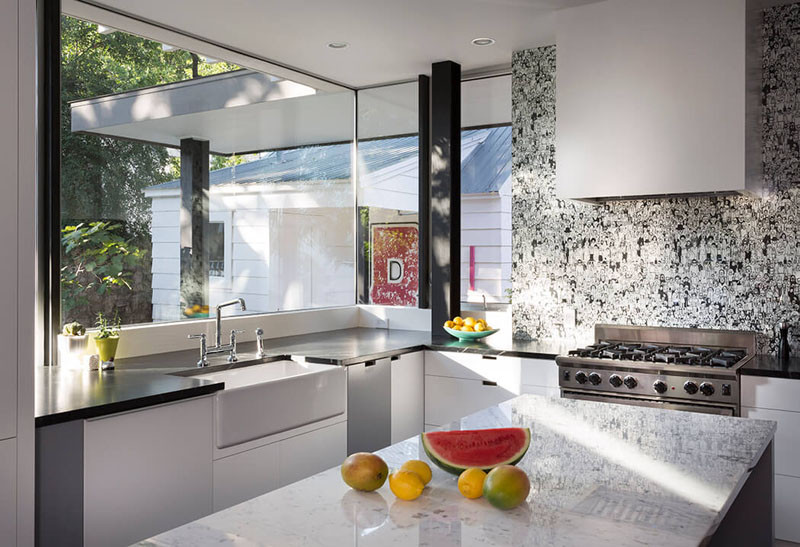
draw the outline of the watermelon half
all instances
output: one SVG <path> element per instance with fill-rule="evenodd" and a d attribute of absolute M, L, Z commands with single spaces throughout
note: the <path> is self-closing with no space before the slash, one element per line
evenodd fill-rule
<path fill-rule="evenodd" d="M 488 471 L 499 465 L 514 465 L 520 461 L 528 450 L 531 439 L 530 428 L 496 428 L 494 429 L 443 431 L 434 431 L 421 434 L 421 441 L 427 455 L 438 467 L 450 473 L 460 475 L 466 468 L 475 467 Z"/>

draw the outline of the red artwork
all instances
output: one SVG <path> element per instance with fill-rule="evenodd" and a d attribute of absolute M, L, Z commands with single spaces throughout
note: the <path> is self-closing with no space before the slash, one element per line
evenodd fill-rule
<path fill-rule="evenodd" d="M 371 249 L 372 267 L 371 300 L 373 304 L 400 306 L 416 306 L 418 297 L 418 229 L 416 225 L 396 224 L 372 225 Z"/>

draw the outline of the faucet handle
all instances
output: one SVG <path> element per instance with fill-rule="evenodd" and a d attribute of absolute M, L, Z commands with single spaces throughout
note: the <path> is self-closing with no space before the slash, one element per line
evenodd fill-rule
<path fill-rule="evenodd" d="M 189 339 L 198 339 L 205 340 L 207 336 L 205 333 L 200 333 L 202 334 L 190 334 L 186 337 Z"/>
<path fill-rule="evenodd" d="M 188 335 L 188 339 L 201 339 L 200 350 L 200 358 L 196 365 L 199 367 L 204 367 L 208 365 L 207 354 L 207 343 L 206 339 L 207 337 L 205 333 L 199 334 L 192 334 Z"/>

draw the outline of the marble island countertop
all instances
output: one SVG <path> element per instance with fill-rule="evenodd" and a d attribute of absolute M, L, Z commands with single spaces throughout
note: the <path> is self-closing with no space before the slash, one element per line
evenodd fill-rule
<path fill-rule="evenodd" d="M 397 500 L 386 484 L 374 494 L 351 491 L 342 481 L 337 467 L 144 541 L 145 546 L 256 545 L 269 546 L 399 546 L 424 545 L 440 547 L 475 546 L 581 546 L 702 545 L 713 534 L 758 461 L 771 444 L 776 427 L 774 422 L 525 395 L 454 422 L 448 429 L 469 429 L 523 425 L 532 429 L 531 448 L 519 465 L 531 477 L 531 494 L 523 505 L 506 513 L 493 508 L 483 499 L 467 500 L 457 492 L 456 477 L 434 467 L 433 480 L 420 498 L 412 502 Z M 428 460 L 415 437 L 378 452 L 393 469 L 412 458 Z"/>

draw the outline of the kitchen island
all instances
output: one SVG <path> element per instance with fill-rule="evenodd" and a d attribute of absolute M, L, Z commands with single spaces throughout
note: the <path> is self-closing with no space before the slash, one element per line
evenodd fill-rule
<path fill-rule="evenodd" d="M 524 395 L 451 423 L 447 429 L 471 429 L 511 426 L 531 427 L 531 447 L 519 466 L 529 474 L 532 490 L 525 504 L 506 513 L 493 508 L 483 499 L 467 500 L 457 492 L 456 477 L 434 468 L 433 479 L 422 496 L 413 502 L 397 500 L 386 484 L 375 493 L 356 492 L 344 485 L 337 467 L 141 542 L 150 546 L 247 545 L 283 546 L 292 545 L 458 546 L 553 545 L 671 545 L 769 545 L 772 540 L 772 443 L 776 423 L 649 408 Z M 427 460 L 417 437 L 378 451 L 392 469 L 413 458 Z"/>

